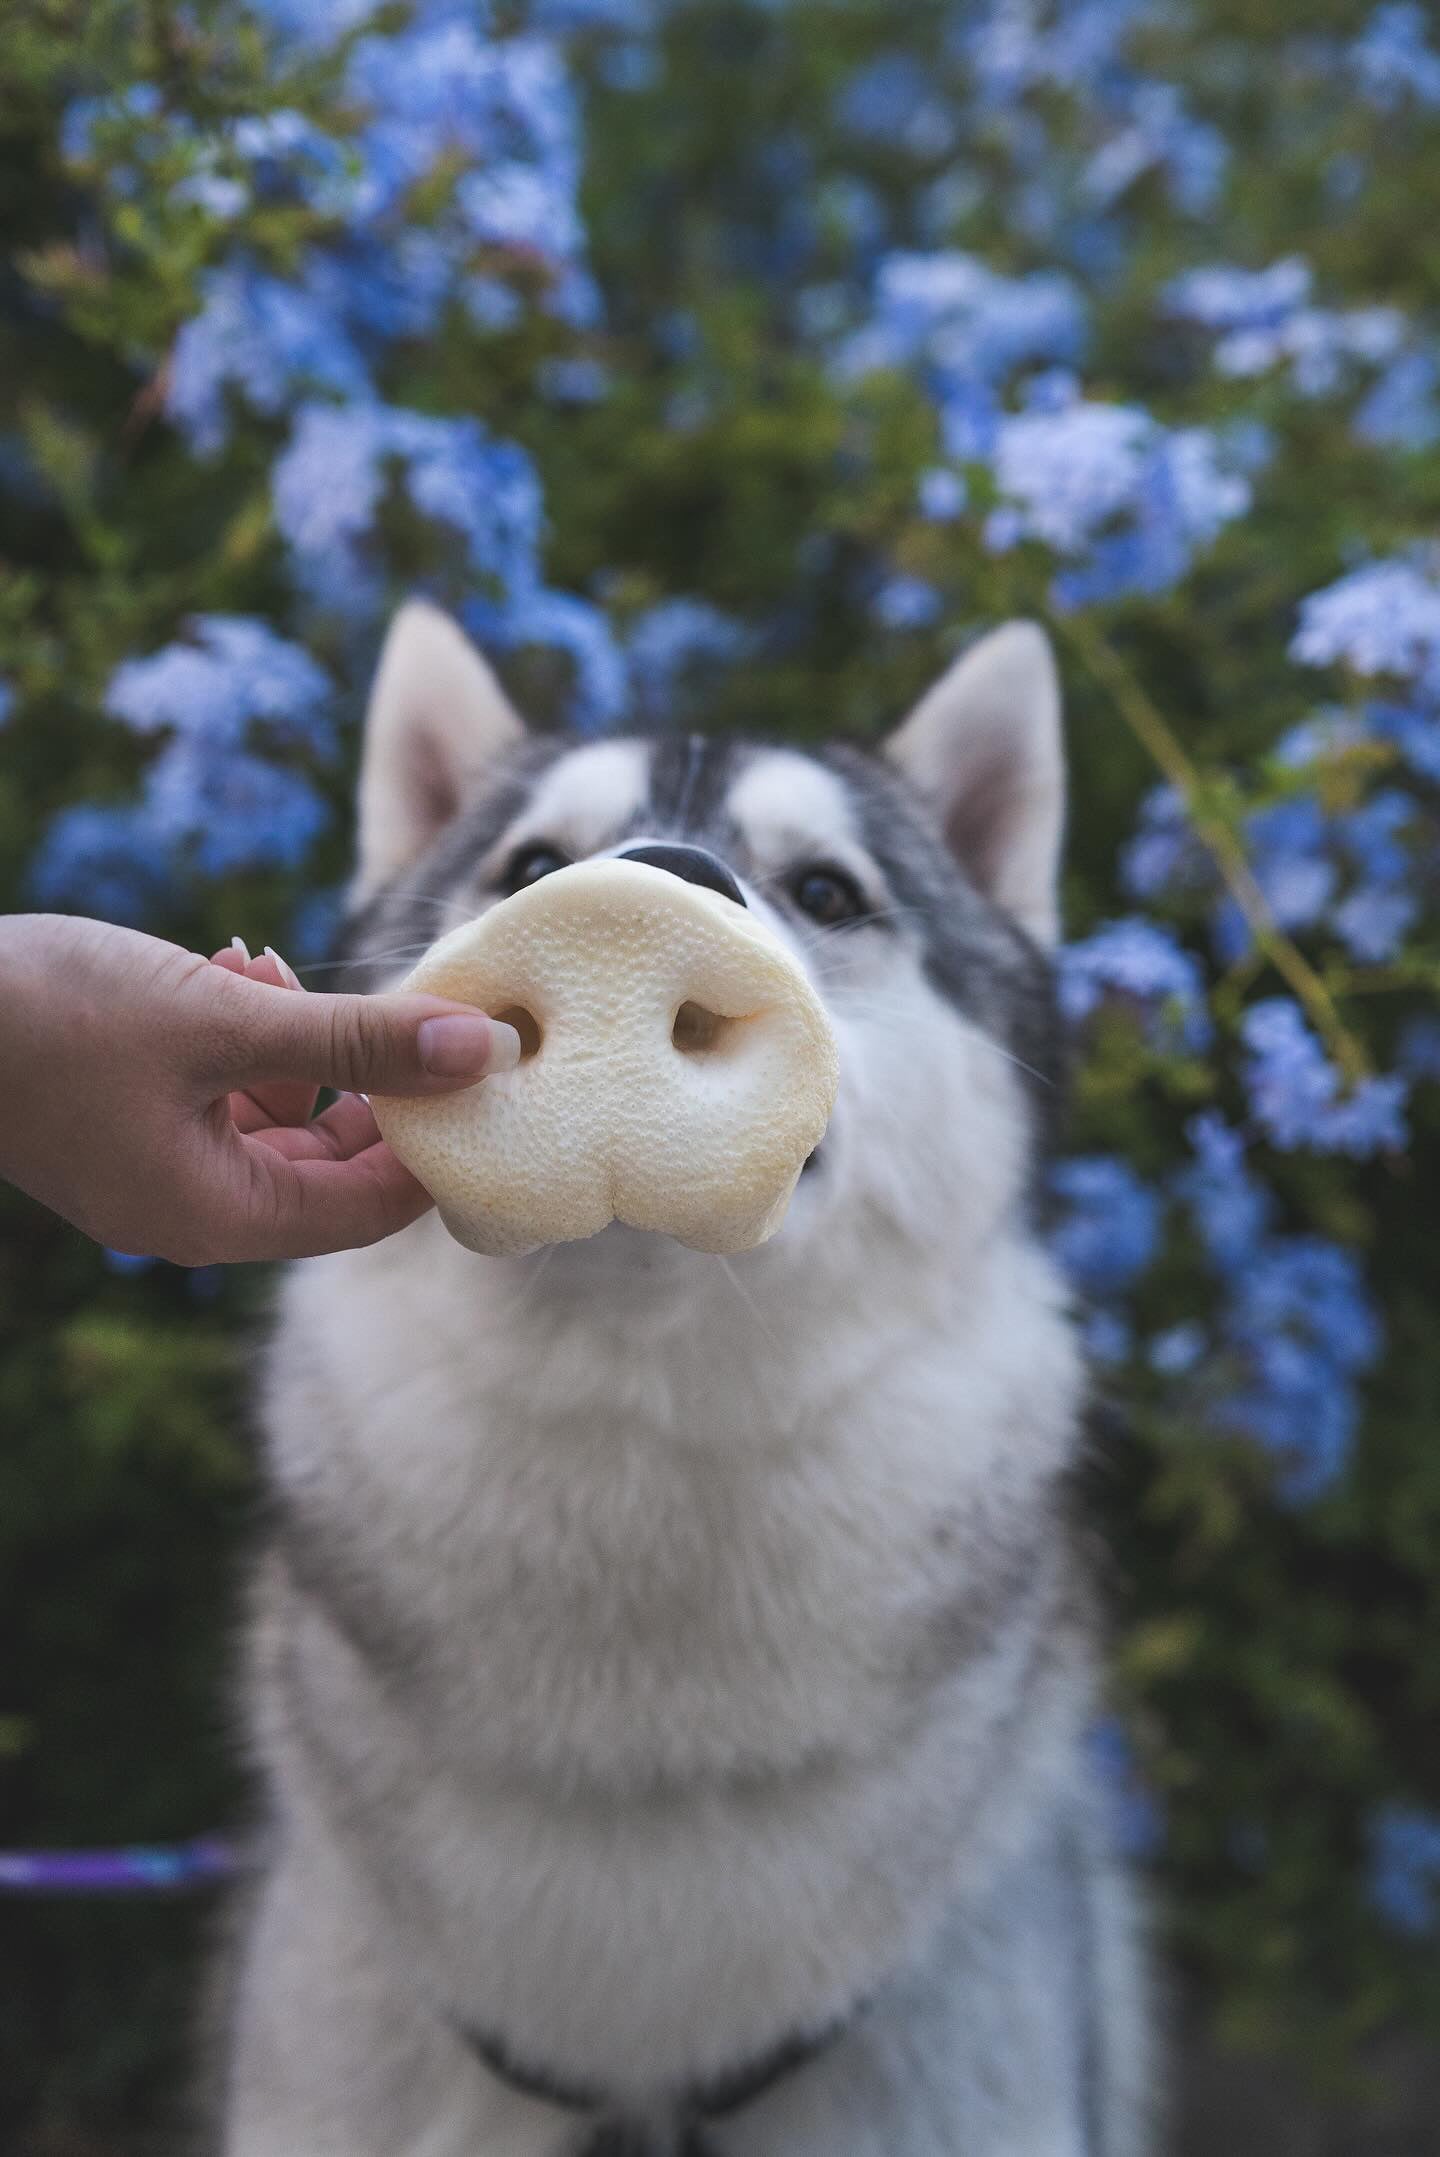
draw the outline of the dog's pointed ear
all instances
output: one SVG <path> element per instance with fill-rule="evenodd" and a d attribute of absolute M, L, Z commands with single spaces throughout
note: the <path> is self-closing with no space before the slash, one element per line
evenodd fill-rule
<path fill-rule="evenodd" d="M 920 702 L 887 743 L 887 754 L 938 813 L 950 847 L 975 885 L 1043 945 L 1053 945 L 1059 935 L 1058 878 L 1065 809 L 1065 778 L 1059 678 L 1050 642 L 1036 623 L 1011 621 L 973 644 Z"/>
<path fill-rule="evenodd" d="M 354 896 L 363 900 L 418 858 L 457 812 L 489 763 L 524 738 L 524 727 L 485 661 L 450 616 L 424 601 L 410 601 L 396 614 L 385 639 L 369 701 L 358 789 L 358 861 Z"/>

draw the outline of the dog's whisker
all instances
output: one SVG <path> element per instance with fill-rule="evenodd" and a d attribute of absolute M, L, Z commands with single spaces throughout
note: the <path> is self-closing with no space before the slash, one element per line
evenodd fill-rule
<path fill-rule="evenodd" d="M 562 1246 L 553 1242 L 534 1255 L 520 1283 L 512 1308 L 517 1312 L 530 1300 L 537 1285 Z"/>
<path fill-rule="evenodd" d="M 439 910 L 452 912 L 466 919 L 472 918 L 476 910 L 475 906 L 468 906 L 458 899 L 401 887 L 393 887 L 385 893 L 385 905 L 393 901 L 412 906 L 428 906 Z"/>
<path fill-rule="evenodd" d="M 774 1352 L 779 1353 L 779 1344 L 760 1308 L 728 1258 L 719 1254 L 719 1264 L 730 1281 L 736 1293 L 747 1308 L 767 1343 Z"/>
<path fill-rule="evenodd" d="M 302 977 L 319 974 L 351 970 L 394 960 L 419 959 L 432 947 L 430 941 L 378 952 L 367 952 L 352 958 L 306 963 L 294 969 Z"/>
<path fill-rule="evenodd" d="M 869 995 L 846 1003 L 835 1013 L 839 1017 L 852 1016 L 871 1018 L 907 1020 L 915 1018 L 914 1006 L 903 1001 Z M 1046 1087 L 1053 1088 L 1056 1083 L 1054 1079 L 1019 1056 L 979 1028 L 971 1026 L 967 1037 L 974 1044 L 1007 1061 Z"/>

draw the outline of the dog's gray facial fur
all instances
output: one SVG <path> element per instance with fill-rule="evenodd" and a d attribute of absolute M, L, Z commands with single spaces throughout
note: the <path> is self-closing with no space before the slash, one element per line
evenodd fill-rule
<path fill-rule="evenodd" d="M 776 1241 L 730 1265 L 619 1229 L 531 1260 L 476 1260 L 429 1219 L 377 1250 L 309 1263 L 289 1282 L 265 1395 L 276 1527 L 258 1576 L 249 1717 L 274 1808 L 273 1846 L 236 1973 L 225 2157 L 699 2157 L 1138 2157 L 1149 2145 L 1148 2027 L 1129 1889 L 1110 1857 L 1082 1741 L 1096 1698 L 1091 1571 L 1070 1511 L 1082 1397 L 1070 1321 L 1027 1203 L 1052 1134 L 1061 1067 L 1048 955 L 1060 810 L 1053 673 L 1034 632 L 1003 631 L 963 662 L 885 753 L 674 736 L 586 745 L 530 740 L 448 625 L 410 613 L 386 649 L 362 788 L 362 902 L 347 931 L 348 986 L 385 987 L 442 931 L 498 899 L 518 849 L 545 844 L 570 859 L 669 838 L 713 851 L 809 967 L 841 1040 L 842 1095 L 819 1162 Z M 798 906 L 796 877 L 830 860 L 864 895 L 857 919 L 822 930 Z M 763 2063 L 832 2030 L 817 2056 L 772 2077 Z M 717 2111 L 704 2096 L 739 2075 L 747 2101 Z"/>
<path fill-rule="evenodd" d="M 1029 937 L 974 888 L 944 844 L 910 788 L 875 755 L 858 746 L 829 744 L 814 759 L 837 776 L 851 800 L 874 872 L 875 910 L 843 933 L 895 934 L 902 923 L 919 942 L 927 975 L 938 991 L 1013 1056 L 1028 1085 L 1035 1122 L 1037 1174 L 1055 1138 L 1065 1067 L 1052 973 L 1048 960 Z M 444 925 L 490 896 L 478 871 L 516 820 L 540 775 L 579 745 L 562 740 L 536 741 L 513 753 L 425 861 L 399 885 L 384 889 L 344 927 L 340 954 L 350 963 L 343 986 L 372 989 L 394 978 L 396 953 L 418 955 Z M 633 736 L 645 759 L 644 798 L 608 837 L 605 852 L 638 835 L 696 843 L 712 851 L 747 880 L 760 873 L 745 832 L 729 811 L 730 792 L 745 766 L 791 745 L 692 735 Z M 809 927 L 785 885 L 772 874 L 766 892 L 800 937 Z"/>

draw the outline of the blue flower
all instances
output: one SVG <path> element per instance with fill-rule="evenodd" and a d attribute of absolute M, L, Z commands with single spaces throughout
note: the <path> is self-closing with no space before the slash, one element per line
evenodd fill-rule
<path fill-rule="evenodd" d="M 1427 107 L 1440 106 L 1440 55 L 1429 45 L 1427 34 L 1430 18 L 1427 10 L 1410 0 L 1378 7 L 1350 49 L 1349 58 L 1366 98 L 1381 111 L 1394 112 L 1408 97 Z"/>
<path fill-rule="evenodd" d="M 1412 867 L 1412 857 L 1403 837 L 1417 820 L 1417 804 L 1409 795 L 1392 786 L 1376 792 L 1363 804 L 1339 819 L 1337 826 L 1343 849 L 1369 882 L 1390 887 L 1406 880 Z"/>
<path fill-rule="evenodd" d="M 1279 1348 L 1297 1331 L 1305 1348 L 1321 1355 L 1328 1366 L 1351 1375 L 1369 1369 L 1380 1349 L 1379 1325 L 1363 1289 L 1362 1278 L 1353 1254 L 1321 1238 L 1283 1235 L 1258 1246 L 1233 1277 L 1238 1299 L 1232 1325 L 1241 1324 L 1257 1349 Z"/>
<path fill-rule="evenodd" d="M 556 201 L 578 184 L 579 148 L 575 100 L 557 48 L 539 37 L 489 39 L 473 21 L 419 18 L 396 35 L 366 37 L 353 49 L 347 73 L 347 90 L 371 114 L 362 139 L 372 190 L 371 212 L 375 217 L 397 208 L 412 185 L 429 175 L 442 157 L 455 156 L 484 168 L 518 156 L 554 184 Z M 579 243 L 579 228 L 567 214 L 562 232 L 544 250 L 558 255 Z"/>
<path fill-rule="evenodd" d="M 1245 826 L 1252 868 L 1277 925 L 1289 931 L 1311 925 L 1322 917 L 1334 893 L 1339 874 L 1328 852 L 1331 835 L 1329 822 L 1313 798 L 1292 797 L 1249 815 Z M 1235 959 L 1249 944 L 1248 924 L 1226 941 L 1226 958 Z"/>
<path fill-rule="evenodd" d="M 932 466 L 921 474 L 917 489 L 917 503 L 923 517 L 933 522 L 949 522 L 960 516 L 966 505 L 969 490 L 960 474 L 945 466 Z"/>
<path fill-rule="evenodd" d="M 1400 354 L 1377 381 L 1357 411 L 1353 425 L 1356 436 L 1363 441 L 1410 452 L 1431 448 L 1440 437 L 1440 405 L 1436 394 L 1440 384 L 1440 365 L 1431 351 L 1410 351 Z"/>
<path fill-rule="evenodd" d="M 1093 1364 L 1117 1368 L 1127 1363 L 1134 1352 L 1135 1341 L 1133 1324 L 1115 1309 L 1093 1308 L 1081 1313 L 1081 1337 L 1085 1354 Z"/>
<path fill-rule="evenodd" d="M 248 5 L 281 36 L 313 49 L 322 50 L 364 22 L 377 11 L 381 0 L 248 0 Z"/>
<path fill-rule="evenodd" d="M 1186 1321 L 1165 1329 L 1150 1341 L 1146 1357 L 1150 1366 L 1157 1374 L 1168 1377 L 1183 1376 L 1196 1368 L 1206 1355 L 1209 1344 L 1205 1328 L 1193 1321 Z"/>
<path fill-rule="evenodd" d="M 1372 886 L 1355 891 L 1334 909 L 1334 924 L 1352 956 L 1365 963 L 1380 963 L 1394 957 L 1420 913 L 1420 902 L 1413 894 L 1394 890 L 1385 890 Z"/>
<path fill-rule="evenodd" d="M 0 727 L 5 726 L 12 714 L 15 703 L 15 691 L 9 682 L 0 677 Z"/>
<path fill-rule="evenodd" d="M 1339 1480 L 1349 1460 L 1358 1413 L 1353 1390 L 1338 1380 L 1321 1356 L 1283 1340 L 1252 1344 L 1256 1367 L 1254 1383 L 1233 1392 L 1209 1412 L 1211 1423 L 1235 1431 L 1263 1447 L 1277 1462 L 1279 1495 L 1292 1504 L 1306 1504 L 1320 1497 Z"/>
<path fill-rule="evenodd" d="M 575 254 L 580 250 L 584 236 L 574 198 L 573 176 L 512 159 L 487 166 L 464 176 L 456 188 L 456 201 L 473 236 L 481 243 L 537 253 Z"/>
<path fill-rule="evenodd" d="M 333 692 L 328 676 L 302 648 L 280 637 L 267 624 L 249 617 L 208 615 L 190 621 L 194 642 L 170 644 L 148 658 L 125 661 L 112 675 L 105 697 L 106 710 L 140 732 L 174 729 L 177 734 L 206 737 L 212 743 L 236 744 L 258 719 L 279 739 L 304 742 L 323 752 L 333 744 L 329 708 Z"/>
<path fill-rule="evenodd" d="M 1164 591 L 1186 572 L 1196 547 L 1207 543 L 1249 505 L 1250 489 L 1243 475 L 1225 469 L 1219 438 L 1201 427 L 1168 431 L 1139 408 L 1075 400 L 1057 409 L 1028 410 L 999 420 L 992 463 L 1003 506 L 988 519 L 986 541 L 996 552 L 1033 538 L 1080 565 L 1055 580 L 1056 603 L 1072 608 L 1134 591 Z"/>
<path fill-rule="evenodd" d="M 1243 1362 L 1245 1380 L 1210 1406 L 1210 1421 L 1245 1434 L 1276 1457 L 1281 1495 L 1293 1502 L 1309 1502 L 1334 1485 L 1347 1463 L 1358 1418 L 1356 1379 L 1375 1361 L 1381 1332 L 1352 1254 L 1316 1237 L 1265 1238 L 1232 1269 L 1223 1319 L 1226 1346 Z"/>
<path fill-rule="evenodd" d="M 1367 722 L 1358 722 L 1356 738 L 1362 741 L 1371 735 L 1394 746 L 1412 771 L 1432 783 L 1440 783 L 1440 717 L 1434 712 L 1387 704 L 1371 706 Z"/>
<path fill-rule="evenodd" d="M 316 599 L 342 613 L 368 613 L 379 601 L 378 583 L 362 552 L 362 544 L 372 530 L 383 494 L 382 456 L 386 441 L 383 413 L 368 405 L 333 407 L 315 405 L 300 412 L 288 447 L 273 467 L 272 483 L 276 520 L 294 555 L 299 579 Z"/>
<path fill-rule="evenodd" d="M 1440 1019 L 1427 1013 L 1414 1016 L 1402 1027 L 1396 1051 L 1396 1062 L 1399 1069 L 1412 1079 L 1434 1081 L 1440 1080 Z"/>
<path fill-rule="evenodd" d="M 1404 558 L 1366 564 L 1302 601 L 1299 627 L 1290 646 L 1291 656 L 1302 664 L 1320 666 L 1345 663 L 1362 675 L 1414 677 L 1430 687 L 1440 688 L 1440 589 L 1426 561 Z"/>
<path fill-rule="evenodd" d="M 1373 306 L 1347 310 L 1326 309 L 1310 303 L 1311 271 L 1303 259 L 1291 256 L 1255 272 L 1228 265 L 1212 265 L 1185 273 L 1167 288 L 1164 301 L 1170 314 L 1221 333 L 1213 355 L 1218 372 L 1231 377 L 1253 377 L 1284 363 L 1290 365 L 1292 386 L 1305 397 L 1331 395 L 1345 384 L 1350 367 L 1392 363 L 1381 384 L 1377 384 L 1355 425 L 1363 440 L 1397 439 L 1387 430 L 1419 425 L 1419 400 L 1423 386 L 1413 355 L 1402 354 L 1405 320 L 1397 309 Z"/>
<path fill-rule="evenodd" d="M 1286 998 L 1272 998 L 1250 1006 L 1242 1023 L 1242 1037 L 1249 1052 L 1243 1073 L 1254 1115 L 1271 1142 L 1285 1151 L 1301 1148 L 1362 1158 L 1381 1150 L 1403 1148 L 1408 1137 L 1403 1113 L 1408 1087 L 1403 1076 L 1366 1077 L 1357 1082 L 1348 1094 L 1296 1004 Z"/>
<path fill-rule="evenodd" d="M 873 596 L 870 605 L 871 616 L 883 627 L 899 631 L 929 627 L 938 619 L 943 605 L 941 594 L 932 584 L 916 576 L 897 574 L 887 579 Z"/>
<path fill-rule="evenodd" d="M 244 868 L 270 866 L 293 869 L 303 861 L 329 818 L 328 806 L 305 777 L 242 751 L 216 755 L 205 745 L 181 740 L 155 761 L 147 775 L 142 808 L 156 847 L 213 878 Z"/>
<path fill-rule="evenodd" d="M 241 394 L 254 410 L 274 417 L 307 389 L 324 388 L 346 395 L 365 395 L 371 386 L 367 365 L 331 302 L 304 287 L 236 263 L 209 273 L 202 283 L 204 302 L 199 314 L 183 325 L 175 342 L 166 392 L 167 409 L 200 455 L 210 455 L 222 448 L 229 434 L 226 392 Z"/>
<path fill-rule="evenodd" d="M 528 14 L 535 28 L 560 32 L 607 30 L 640 36 L 656 28 L 658 0 L 534 0 Z"/>
<path fill-rule="evenodd" d="M 329 817 L 327 807 L 308 779 L 257 754 L 257 748 L 298 748 L 324 756 L 334 749 L 330 681 L 309 655 L 256 619 L 209 614 L 189 623 L 194 642 L 173 643 L 146 658 L 126 661 L 111 675 L 105 709 L 136 731 L 169 737 L 147 772 L 140 801 L 129 807 L 80 806 L 64 812 L 50 827 L 32 868 L 32 890 L 45 903 L 86 905 L 91 911 L 129 922 L 143 920 L 182 869 L 210 876 L 257 864 L 296 867 Z"/>
<path fill-rule="evenodd" d="M 61 152 L 67 162 L 84 163 L 93 154 L 96 125 L 110 120 L 157 121 L 163 110 L 163 94 L 157 85 L 143 82 L 130 85 L 116 95 L 76 99 L 68 105 L 62 118 L 59 137 Z"/>
<path fill-rule="evenodd" d="M 1211 208 L 1223 182 L 1229 154 L 1224 138 L 1211 126 L 1190 116 L 1180 91 L 1169 83 L 1139 82 L 1130 97 L 1125 124 L 1114 133 L 1088 163 L 1082 176 L 1082 191 L 1094 202 L 1107 208 L 1117 202 L 1144 173 L 1157 171 L 1165 175 L 1174 203 L 1187 214 L 1199 217 Z"/>
<path fill-rule="evenodd" d="M 1163 1839 L 1164 1823 L 1159 1804 L 1142 1779 L 1129 1736 L 1119 1718 L 1107 1715 L 1089 1729 L 1086 1749 L 1091 1767 L 1108 1805 L 1118 1849 L 1130 1859 L 1142 1861 L 1155 1855 Z"/>
<path fill-rule="evenodd" d="M 1308 301 L 1312 278 L 1307 262 L 1292 255 L 1257 271 L 1226 264 L 1205 265 L 1189 270 L 1171 282 L 1163 296 L 1171 315 L 1214 330 L 1272 331 L 1281 328 Z"/>
<path fill-rule="evenodd" d="M 61 812 L 48 827 L 30 867 L 27 886 L 35 902 L 42 907 L 77 907 L 103 918 L 126 923 L 142 922 L 170 887 L 170 865 L 159 851 L 149 822 L 141 809 L 80 803 Z"/>
<path fill-rule="evenodd" d="M 557 356 L 541 362 L 536 371 L 536 384 L 541 393 L 559 404 L 586 405 L 599 402 L 609 393 L 612 377 L 604 365 L 592 357 L 577 355 L 568 357 Z"/>
<path fill-rule="evenodd" d="M 1135 916 L 1106 924 L 1087 939 L 1067 946 L 1060 956 L 1060 997 L 1062 1011 L 1073 1024 L 1086 1020 L 1110 993 L 1132 1002 L 1144 1011 L 1149 1038 L 1160 1041 L 1168 1034 L 1180 1044 L 1193 1049 L 1204 1045 L 1210 1031 L 1199 964 L 1160 926 Z"/>
<path fill-rule="evenodd" d="M 1292 1503 L 1309 1502 L 1333 1485 L 1347 1463 L 1358 1417 L 1357 1382 L 1379 1353 L 1380 1327 L 1354 1254 L 1319 1238 L 1274 1233 L 1275 1200 L 1247 1167 L 1244 1137 L 1212 1110 L 1192 1119 L 1187 1128 L 1193 1159 L 1172 1178 L 1170 1190 L 1189 1210 L 1223 1289 L 1212 1347 L 1192 1321 L 1152 1343 L 1151 1366 L 1172 1379 L 1193 1373 L 1197 1412 L 1213 1427 L 1242 1434 L 1274 1456 L 1279 1494 Z"/>
<path fill-rule="evenodd" d="M 739 657 L 749 641 L 742 626 L 707 602 L 678 598 L 658 603 L 637 617 L 630 628 L 625 649 L 637 701 L 643 710 L 656 717 L 674 716 L 677 704 L 693 693 L 696 684 Z"/>
<path fill-rule="evenodd" d="M 1153 787 L 1141 803 L 1138 830 L 1122 849 L 1120 864 L 1121 884 L 1131 897 L 1143 900 L 1157 898 L 1167 890 L 1192 880 L 1203 871 L 1207 859 L 1196 837 L 1182 795 L 1172 786 Z"/>
<path fill-rule="evenodd" d="M 299 414 L 291 441 L 273 469 L 276 520 L 293 553 L 298 578 L 317 600 L 341 614 L 363 615 L 375 610 L 383 593 L 369 547 L 389 470 L 397 469 L 413 507 L 461 539 L 473 575 L 505 592 L 529 591 L 535 583 L 542 518 L 539 484 L 528 456 L 514 444 L 496 441 L 473 419 L 443 419 L 378 404 L 337 407 L 310 405 Z"/>
<path fill-rule="evenodd" d="M 1123 1161 L 1105 1156 L 1077 1157 L 1056 1165 L 1051 1186 L 1065 1209 L 1052 1232 L 1051 1244 L 1062 1267 L 1079 1286 L 1092 1294 L 1107 1295 L 1126 1287 L 1150 1264 L 1159 1243 L 1160 1200 Z"/>
<path fill-rule="evenodd" d="M 1273 1200 L 1247 1169 L 1244 1137 L 1212 1110 L 1192 1118 L 1185 1128 L 1193 1157 L 1174 1177 L 1175 1192 L 1189 1207 L 1210 1257 L 1223 1272 L 1231 1273 L 1246 1261 L 1265 1232 L 1273 1210 Z"/>
<path fill-rule="evenodd" d="M 1417 1937 L 1432 1933 L 1440 1919 L 1440 1818 L 1414 1807 L 1393 1803 L 1380 1807 L 1370 1823 L 1368 1878 L 1369 1900 L 1380 1915 L 1398 1931 Z"/>
<path fill-rule="evenodd" d="M 987 106 L 998 110 L 1032 89 L 1047 85 L 1096 97 L 1107 86 L 1118 68 L 1124 40 L 1146 9 L 1146 0 L 1073 0 L 1065 7 L 1046 12 L 1024 0 L 990 0 L 981 8 L 957 10 L 951 39 L 957 51 L 968 60 Z"/>
<path fill-rule="evenodd" d="M 570 717 L 581 732 L 594 733 L 613 725 L 623 713 L 630 690 L 625 657 L 603 611 L 575 595 L 535 588 L 522 594 L 513 606 L 497 611 L 477 611 L 471 619 L 494 639 L 515 646 L 533 644 L 562 650 L 571 660 L 574 680 Z"/>
<path fill-rule="evenodd" d="M 835 364 L 842 378 L 855 378 L 880 368 L 915 368 L 941 409 L 948 454 L 957 458 L 987 453 L 999 413 L 996 391 L 1018 368 L 1043 362 L 1074 361 L 1084 345 L 1085 321 L 1080 298 L 1068 278 L 1051 271 L 1015 278 L 1001 275 L 973 256 L 955 250 L 894 253 L 882 260 L 876 278 L 872 321 L 842 345 Z"/>
<path fill-rule="evenodd" d="M 883 54 L 870 61 L 854 75 L 835 101 L 838 126 L 859 138 L 899 146 L 916 157 L 929 159 L 944 155 L 954 147 L 959 116 L 937 91 L 933 76 L 913 54 L 901 51 Z"/>
<path fill-rule="evenodd" d="M 307 963 L 327 961 L 334 955 L 345 914 L 345 891 L 343 885 L 306 892 L 293 909 L 283 948 L 303 974 Z"/>

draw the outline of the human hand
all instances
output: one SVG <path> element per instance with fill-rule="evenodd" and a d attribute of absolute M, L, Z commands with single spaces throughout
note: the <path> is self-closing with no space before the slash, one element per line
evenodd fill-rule
<path fill-rule="evenodd" d="M 293 1257 L 373 1243 L 419 1217 L 431 1200 L 381 1141 L 362 1091 L 436 1095 L 456 1090 L 518 1060 L 519 1037 L 473 1008 L 424 995 L 309 996 L 271 954 L 252 962 L 236 951 L 207 960 L 131 930 L 65 916 L 10 916 L 0 922 L 0 1173 L 102 1243 L 188 1265 Z M 309 1121 L 318 1087 L 338 1088 L 343 1096 L 320 1118 Z"/>

